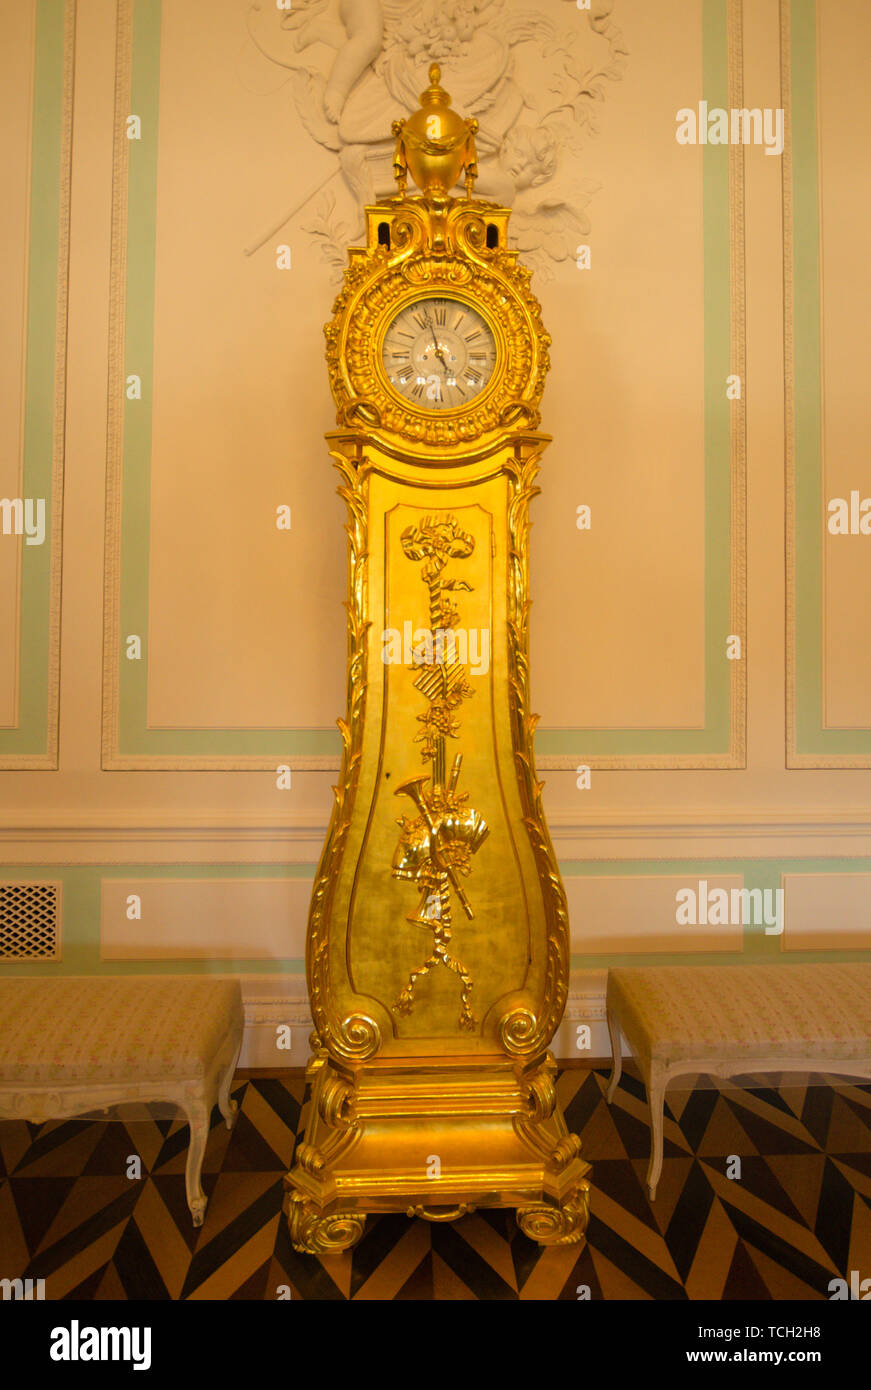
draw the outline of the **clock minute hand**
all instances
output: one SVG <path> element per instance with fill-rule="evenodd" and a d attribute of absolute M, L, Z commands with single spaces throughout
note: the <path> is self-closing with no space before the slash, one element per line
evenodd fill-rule
<path fill-rule="evenodd" d="M 447 371 L 447 364 L 439 345 L 434 326 L 430 320 L 427 320 L 432 336 L 436 354 L 442 364 L 443 368 Z"/>

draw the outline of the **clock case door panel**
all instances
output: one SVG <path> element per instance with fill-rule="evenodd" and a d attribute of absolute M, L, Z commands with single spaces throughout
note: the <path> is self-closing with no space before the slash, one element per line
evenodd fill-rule
<path fill-rule="evenodd" d="M 333 984 L 340 1012 L 376 1009 L 381 1020 L 382 1055 L 399 1057 L 444 1052 L 502 1055 L 499 1022 L 520 1000 L 538 1016 L 544 996 L 547 929 L 544 901 L 518 787 L 508 710 L 508 485 L 504 472 L 486 478 L 473 488 L 478 500 L 469 503 L 469 485 L 457 491 L 411 484 L 386 486 L 377 460 L 369 486 L 370 530 L 369 567 L 368 698 L 355 823 L 360 832 L 348 841 L 333 900 L 334 959 L 345 967 Z M 413 1005 L 405 1015 L 393 1007 L 410 977 L 431 955 L 432 931 L 416 918 L 424 893 L 415 882 L 390 872 L 401 853 L 399 819 L 417 822 L 418 836 L 427 839 L 425 824 L 409 794 L 396 795 L 396 787 L 430 772 L 424 757 L 426 699 L 413 685 L 423 669 L 383 659 L 389 634 L 402 643 L 404 658 L 410 657 L 409 640 L 431 631 L 428 592 L 417 564 L 402 551 L 402 535 L 422 521 L 454 522 L 474 543 L 472 554 L 445 567 L 445 581 L 470 586 L 450 590 L 468 655 L 477 654 L 477 663 L 467 660 L 469 696 L 454 710 L 456 736 L 447 740 L 449 766 L 461 754 L 457 789 L 474 788 L 464 809 L 482 816 L 490 830 L 458 879 L 473 915 L 470 920 L 452 891 L 449 957 L 466 972 L 475 1027 L 462 1028 L 457 1021 L 464 987 L 461 975 L 440 960 L 416 980 Z M 404 857 L 414 872 L 413 852 Z M 337 937 L 347 922 L 345 942 Z"/>

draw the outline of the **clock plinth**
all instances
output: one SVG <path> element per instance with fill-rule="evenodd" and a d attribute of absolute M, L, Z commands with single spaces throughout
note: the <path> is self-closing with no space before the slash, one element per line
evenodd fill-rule
<path fill-rule="evenodd" d="M 326 336 L 331 387 L 338 409 L 337 429 L 328 438 L 348 510 L 349 566 L 347 715 L 339 721 L 344 755 L 331 823 L 313 890 L 307 941 L 307 971 L 314 1030 L 306 1130 L 287 1181 L 285 1207 L 295 1248 L 317 1254 L 347 1248 L 360 1238 L 367 1213 L 397 1211 L 445 1221 L 480 1207 L 513 1207 L 522 1230 L 541 1243 L 580 1242 L 586 1229 L 589 1170 L 558 1106 L 550 1044 L 565 1007 L 569 970 L 568 914 L 561 879 L 546 827 L 534 763 L 528 663 L 528 510 L 548 437 L 537 428 L 549 346 L 526 270 L 507 247 L 508 208 L 446 195 L 442 182 L 474 167 L 473 131 L 446 109 L 446 96 L 433 73 L 422 112 L 400 128 L 412 174 L 427 188 L 423 196 L 392 198 L 367 209 L 367 247 L 354 249 Z M 444 149 L 433 134 L 433 112 L 446 132 Z"/>
<path fill-rule="evenodd" d="M 310 1110 L 305 1142 L 298 1148 L 296 1168 L 286 1180 L 286 1209 L 294 1248 L 319 1255 L 351 1247 L 362 1235 L 367 1213 L 401 1212 L 433 1221 L 452 1220 L 480 1208 L 514 1207 L 521 1231 L 542 1244 L 568 1244 L 582 1241 L 588 1214 L 588 1165 L 579 1158 L 580 1140 L 568 1132 L 556 1101 L 553 1058 L 549 1056 L 532 1068 L 516 1068 L 509 1064 L 440 1060 L 431 1066 L 369 1068 L 356 1075 L 317 1055 L 309 1066 Z"/>

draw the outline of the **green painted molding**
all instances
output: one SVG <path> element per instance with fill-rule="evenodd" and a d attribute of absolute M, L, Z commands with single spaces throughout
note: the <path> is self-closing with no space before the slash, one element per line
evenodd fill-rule
<path fill-rule="evenodd" d="M 536 759 L 541 768 L 570 767 L 573 761 L 600 767 L 744 767 L 745 658 L 733 664 L 725 656 L 727 634 L 737 632 L 745 642 L 744 628 L 735 618 L 744 611 L 746 585 L 744 495 L 743 402 L 730 403 L 725 394 L 727 375 L 740 369 L 735 357 L 743 357 L 743 151 L 736 156 L 730 147 L 706 144 L 703 154 L 704 301 L 705 566 L 705 716 L 703 729 L 651 730 L 540 727 L 535 737 Z M 702 0 L 703 64 L 704 95 L 710 107 L 741 107 L 741 0 Z"/>
<path fill-rule="evenodd" d="M 785 366 L 787 409 L 787 760 L 789 767 L 871 767 L 871 728 L 835 729 L 823 726 L 824 519 L 822 427 L 823 411 L 823 355 L 821 315 L 820 178 L 816 0 L 783 0 L 782 51 L 783 92 L 787 137 L 784 168 Z"/>
<path fill-rule="evenodd" d="M 0 961 L 0 975 L 29 975 L 37 976 L 189 974 L 245 975 L 304 974 L 306 965 L 302 958 L 251 959 L 237 958 L 149 960 L 145 961 L 100 960 L 101 886 L 104 880 L 121 879 L 147 880 L 192 879 L 216 880 L 314 879 L 314 866 L 302 864 L 216 865 L 188 864 L 109 865 L 78 867 L 48 865 L 0 868 L 0 882 L 61 881 L 63 898 L 62 959 L 58 961 Z"/>
<path fill-rule="evenodd" d="M 63 884 L 63 958 L 59 961 L 0 961 L 0 976 L 33 976 L 189 974 L 301 976 L 306 972 L 302 958 L 163 960 L 121 962 L 100 960 L 101 883 L 105 879 L 222 879 L 232 881 L 277 878 L 314 881 L 315 863 L 282 865 L 118 864 L 78 867 L 47 865 L 0 868 L 0 882 L 59 881 Z M 780 888 L 782 874 L 805 872 L 814 874 L 871 873 L 871 856 L 859 858 L 692 859 L 564 861 L 559 865 L 563 877 L 628 877 L 685 875 L 692 880 L 729 874 L 743 876 L 745 888 Z M 776 937 L 764 935 L 759 927 L 746 928 L 744 952 L 690 953 L 574 954 L 572 969 L 603 969 L 622 965 L 788 963 Z M 788 962 L 868 960 L 869 950 L 789 951 Z"/>
<path fill-rule="evenodd" d="M 116 108 L 113 249 L 112 329 L 110 356 L 110 419 L 120 410 L 117 435 L 110 430 L 108 469 L 110 502 L 107 519 L 106 638 L 103 762 L 105 768 L 273 768 L 278 762 L 338 768 L 341 738 L 334 727 L 302 729 L 196 729 L 156 730 L 147 728 L 150 515 L 155 303 L 156 192 L 158 175 L 161 0 L 119 0 L 119 51 Z M 126 634 L 140 635 L 143 659 L 130 662 L 123 653 Z M 142 139 L 128 141 L 124 125 L 130 112 L 140 116 Z M 141 400 L 128 400 L 124 385 L 130 373 L 141 377 Z"/>
<path fill-rule="evenodd" d="M 45 499 L 46 533 L 42 546 L 21 545 L 20 573 L 18 725 L 13 729 L 0 729 L 0 769 L 57 769 L 58 741 L 61 534 L 66 361 L 66 338 L 74 5 L 68 0 L 38 0 L 35 19 L 29 207 L 29 237 L 26 297 L 23 459 L 22 496 Z"/>
<path fill-rule="evenodd" d="M 871 873 L 870 856 L 859 858 L 834 857 L 759 859 L 738 858 L 598 861 L 562 861 L 559 867 L 564 878 L 606 876 L 667 876 L 684 875 L 693 880 L 722 875 L 741 875 L 746 889 L 774 890 L 780 887 L 782 875 L 793 873 L 824 874 Z M 744 933 L 744 948 L 742 952 L 691 953 L 576 954 L 572 956 L 572 968 L 604 968 L 621 966 L 765 963 L 811 963 L 819 961 L 845 962 L 871 959 L 871 950 L 815 950 L 781 952 L 779 937 L 765 935 L 761 927 L 747 926 Z"/>

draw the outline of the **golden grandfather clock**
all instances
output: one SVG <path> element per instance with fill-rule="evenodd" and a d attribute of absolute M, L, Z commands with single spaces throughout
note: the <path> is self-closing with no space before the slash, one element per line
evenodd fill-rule
<path fill-rule="evenodd" d="M 313 891 L 307 939 L 307 975 L 314 1026 L 307 1126 L 286 1184 L 285 1208 L 295 1249 L 320 1254 L 347 1249 L 361 1237 L 367 1213 L 398 1211 L 440 1222 L 483 1207 L 514 1207 L 521 1230 L 542 1244 L 580 1242 L 588 1219 L 588 1166 L 556 1103 L 554 1059 L 547 1049 L 564 1011 L 569 975 L 569 931 L 565 896 L 543 814 L 534 764 L 528 671 L 528 510 L 547 437 L 537 430 L 549 349 L 529 275 L 506 245 L 509 209 L 473 198 L 476 123 L 453 112 L 435 64 L 418 112 L 394 125 L 398 195 L 366 208 L 367 246 L 354 249 L 326 334 L 329 375 L 340 427 L 328 436 L 349 512 L 349 644 L 347 716 L 339 721 L 344 756 L 332 819 Z M 466 197 L 449 196 L 463 174 Z M 405 195 L 408 172 L 422 193 Z"/>

